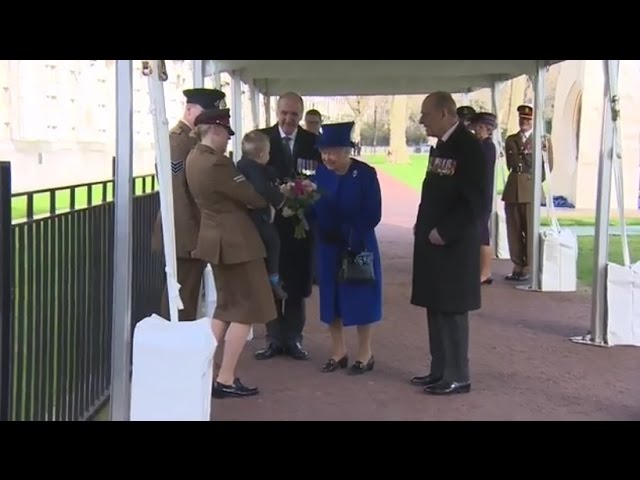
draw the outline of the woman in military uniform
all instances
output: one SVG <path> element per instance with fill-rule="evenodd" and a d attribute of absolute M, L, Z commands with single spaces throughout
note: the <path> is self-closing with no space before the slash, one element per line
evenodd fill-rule
<path fill-rule="evenodd" d="M 259 195 L 239 171 L 231 159 L 224 155 L 230 136 L 235 134 L 229 125 L 229 109 L 214 109 L 203 112 L 195 121 L 195 134 L 199 142 L 189 155 L 186 162 L 186 174 L 189 188 L 201 212 L 200 230 L 193 256 L 209 262 L 212 266 L 217 287 L 217 304 L 213 320 L 213 330 L 218 344 L 225 342 L 222 363 L 213 388 L 213 396 L 217 398 L 256 395 L 259 389 L 247 387 L 240 382 L 235 373 L 237 362 L 246 342 L 252 324 L 264 324 L 276 318 L 277 314 L 265 263 L 266 251 L 258 232 L 248 213 L 248 208 L 264 208 L 268 206 L 267 201 Z"/>

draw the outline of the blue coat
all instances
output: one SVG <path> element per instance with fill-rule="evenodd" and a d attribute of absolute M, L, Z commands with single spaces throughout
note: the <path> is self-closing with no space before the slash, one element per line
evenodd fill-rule
<path fill-rule="evenodd" d="M 317 272 L 320 301 L 320 318 L 323 323 L 330 324 L 337 318 L 341 319 L 344 326 L 365 325 L 379 321 L 382 317 L 382 277 L 380 256 L 375 229 L 381 219 L 381 193 L 376 170 L 362 161 L 353 159 L 349 171 L 344 175 L 338 175 L 328 169 L 321 163 L 317 169 L 315 177 L 321 197 L 314 205 L 308 215 L 315 224 Z M 374 255 L 374 268 L 376 280 L 373 284 L 355 285 L 336 282 L 340 256 L 346 243 L 353 249 L 362 249 L 363 245 Z M 327 240 L 328 235 L 334 237 L 339 232 L 343 240 L 342 244 Z"/>

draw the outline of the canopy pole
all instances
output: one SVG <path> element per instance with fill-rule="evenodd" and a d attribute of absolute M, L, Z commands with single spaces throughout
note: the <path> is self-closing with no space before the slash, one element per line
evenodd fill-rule
<path fill-rule="evenodd" d="M 129 421 L 130 406 L 131 338 L 131 257 L 132 240 L 131 233 L 133 188 L 132 173 L 132 157 L 133 151 L 132 136 L 133 114 L 133 81 L 131 60 L 116 60 L 116 159 L 114 189 L 115 198 L 114 227 L 114 259 L 112 337 L 110 416 L 111 421 Z"/>
<path fill-rule="evenodd" d="M 204 88 L 204 60 L 192 60 L 192 64 L 193 86 L 195 88 Z"/>
<path fill-rule="evenodd" d="M 260 93 L 253 82 L 250 86 L 251 110 L 254 129 L 260 128 Z"/>
<path fill-rule="evenodd" d="M 233 128 L 236 134 L 232 137 L 233 159 L 235 162 L 239 161 L 241 155 L 242 125 L 243 125 L 242 118 L 243 111 L 242 106 L 242 82 L 239 76 L 235 71 L 231 76 L 232 92 L 232 108 L 231 113 Z"/>
<path fill-rule="evenodd" d="M 504 149 L 503 146 L 500 118 L 500 104 L 499 97 L 504 83 L 500 81 L 495 81 L 491 89 L 492 110 L 496 117 L 497 127 L 492 137 L 496 150 L 495 168 L 492 198 L 492 212 L 490 226 L 491 237 L 493 245 L 494 257 L 499 260 L 502 249 L 500 234 L 500 219 L 504 214 L 504 205 L 502 201 L 498 199 L 498 186 L 497 177 L 503 182 Z"/>
<path fill-rule="evenodd" d="M 179 311 L 184 309 L 180 294 L 180 286 L 177 279 L 177 267 L 175 233 L 175 217 L 172 185 L 170 136 L 167 116 L 163 82 L 168 80 L 165 60 L 154 60 L 146 63 L 147 68 L 143 68 L 143 74 L 148 78 L 148 88 L 150 103 L 150 111 L 153 120 L 154 130 L 156 168 L 159 190 L 161 226 L 162 227 L 165 264 L 166 285 L 169 308 L 169 321 L 174 322 L 179 322 Z"/>
<path fill-rule="evenodd" d="M 542 138 L 545 133 L 544 118 L 545 90 L 545 78 L 546 68 L 543 60 L 537 60 L 536 70 L 533 81 L 534 85 L 534 115 L 533 138 L 533 156 L 534 160 L 533 171 L 533 190 L 532 209 L 530 222 L 528 230 L 530 237 L 530 251 L 526 255 L 530 255 L 529 264 L 531 272 L 531 284 L 515 287 L 523 290 L 540 291 L 540 260 L 539 249 L 540 241 L 539 237 L 540 231 L 540 219 L 542 184 L 543 156 L 542 155 Z"/>
<path fill-rule="evenodd" d="M 492 106 L 492 110 L 496 117 L 497 127 L 492 138 L 494 144 L 496 148 L 497 157 L 496 160 L 496 173 L 501 166 L 504 155 L 502 140 L 502 135 L 500 126 L 499 101 L 499 96 L 503 83 L 504 82 L 494 82 L 491 90 Z M 494 212 L 497 211 L 498 206 L 497 193 L 497 185 L 495 181 L 494 182 L 492 207 Z M 495 227 L 492 221 L 492 228 L 496 228 Z"/>
<path fill-rule="evenodd" d="M 263 96 L 263 104 L 265 112 L 265 118 L 266 126 L 271 126 L 271 97 L 268 93 Z"/>
<path fill-rule="evenodd" d="M 591 321 L 591 331 L 585 336 L 571 338 L 572 342 L 597 346 L 606 346 L 606 274 L 609 252 L 609 233 L 611 186 L 613 163 L 614 127 L 612 113 L 611 72 L 619 72 L 619 60 L 603 60 L 604 74 L 604 97 L 603 120 L 597 189 L 594 249 Z"/>
<path fill-rule="evenodd" d="M 214 60 L 211 61 L 212 67 L 212 71 L 211 75 L 212 81 L 214 88 L 220 90 L 221 88 L 221 75 L 218 66 L 217 62 Z"/>

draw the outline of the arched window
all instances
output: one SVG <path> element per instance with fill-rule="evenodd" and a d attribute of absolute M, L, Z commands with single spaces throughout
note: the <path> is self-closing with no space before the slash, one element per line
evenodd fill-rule
<path fill-rule="evenodd" d="M 577 99 L 576 104 L 574 115 L 573 124 L 574 131 L 575 133 L 576 151 L 579 152 L 580 138 L 581 114 L 582 100 L 582 92 L 580 92 Z M 578 160 L 579 155 L 576 155 L 576 163 Z"/>

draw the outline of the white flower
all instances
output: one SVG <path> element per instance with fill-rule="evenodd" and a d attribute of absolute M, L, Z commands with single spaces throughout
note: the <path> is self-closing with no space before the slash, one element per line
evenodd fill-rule
<path fill-rule="evenodd" d="M 291 217 L 295 215 L 295 213 L 292 209 L 288 207 L 284 207 L 282 210 L 282 215 L 285 217 Z"/>

